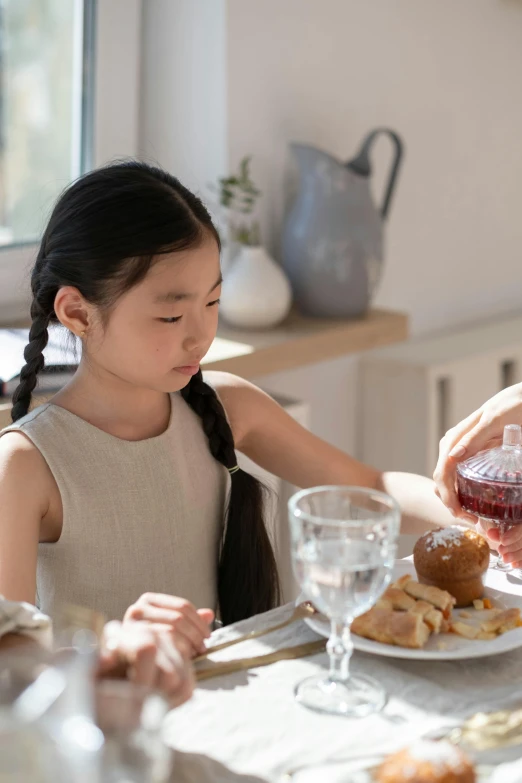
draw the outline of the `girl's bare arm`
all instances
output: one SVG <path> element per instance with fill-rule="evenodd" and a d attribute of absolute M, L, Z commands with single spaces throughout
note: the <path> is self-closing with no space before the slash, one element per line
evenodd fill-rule
<path fill-rule="evenodd" d="M 425 477 L 412 474 L 380 471 L 355 459 L 341 450 L 320 439 L 300 425 L 268 395 L 248 381 L 226 373 L 210 372 L 206 374 L 209 383 L 217 390 L 224 405 L 232 427 L 237 448 L 263 468 L 296 486 L 303 488 L 328 484 L 363 486 L 386 491 L 399 502 L 403 515 L 402 531 L 408 533 L 420 533 L 433 526 L 453 524 L 454 519 L 435 494 L 433 482 Z"/>

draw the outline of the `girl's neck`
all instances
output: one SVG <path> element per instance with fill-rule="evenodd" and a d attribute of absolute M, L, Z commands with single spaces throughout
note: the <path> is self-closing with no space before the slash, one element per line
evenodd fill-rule
<path fill-rule="evenodd" d="M 124 381 L 100 368 L 93 372 L 90 366 L 82 361 L 71 382 L 53 398 L 53 403 L 62 407 L 105 432 L 121 439 L 132 441 L 142 440 L 157 436 L 166 430 L 169 422 L 171 405 L 169 396 L 165 393 L 135 386 Z"/>

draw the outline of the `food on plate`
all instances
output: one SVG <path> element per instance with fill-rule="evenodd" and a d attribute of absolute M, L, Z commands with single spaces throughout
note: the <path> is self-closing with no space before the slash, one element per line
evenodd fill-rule
<path fill-rule="evenodd" d="M 398 610 L 408 611 L 414 607 L 416 603 L 415 599 L 407 595 L 404 590 L 401 589 L 392 585 L 386 589 L 385 593 L 380 598 L 377 605 L 383 608 L 388 608 Z"/>
<path fill-rule="evenodd" d="M 491 640 L 504 633 L 522 626 L 522 622 L 519 608 L 512 608 L 505 610 L 496 610 L 490 611 L 486 619 L 481 616 L 477 624 L 472 624 L 456 620 L 450 622 L 450 631 L 469 639 L 475 639 L 484 641 Z M 470 612 L 462 613 L 461 618 L 465 613 L 467 618 L 473 617 Z"/>
<path fill-rule="evenodd" d="M 354 620 L 350 629 L 357 635 L 382 643 L 408 648 L 423 648 L 431 635 L 437 635 L 448 631 L 470 640 L 489 641 L 494 639 L 499 635 L 522 625 L 519 608 L 503 610 L 495 609 L 476 611 L 472 609 L 459 612 L 457 616 L 452 616 L 452 609 L 455 604 L 455 598 L 446 591 L 431 585 L 417 583 L 408 573 L 389 586 L 372 609 Z M 491 602 L 486 600 L 480 606 L 491 606 Z"/>
<path fill-rule="evenodd" d="M 449 593 L 456 599 L 456 607 L 472 606 L 474 600 L 481 599 L 484 591 L 483 576 L 488 567 L 490 554 L 489 546 L 484 537 L 472 529 L 457 525 L 430 531 L 419 538 L 414 547 L 413 558 L 419 582 L 425 585 L 431 585 Z"/>
<path fill-rule="evenodd" d="M 473 764 L 459 748 L 446 741 L 436 741 L 420 740 L 408 747 L 388 757 L 381 765 L 377 771 L 375 777 L 376 783 L 475 783 L 476 775 Z"/>
<path fill-rule="evenodd" d="M 396 584 L 401 586 L 407 594 L 416 599 L 425 601 L 431 604 L 442 612 L 445 617 L 449 617 L 451 610 L 455 604 L 455 598 L 446 590 L 433 586 L 422 584 L 414 580 L 408 575 L 404 576 Z"/>
<path fill-rule="evenodd" d="M 446 632 L 449 628 L 447 621 L 444 616 L 439 610 L 435 609 L 431 609 L 424 617 L 424 621 L 428 626 L 433 633 L 438 634 L 442 632 Z"/>
<path fill-rule="evenodd" d="M 423 648 L 432 632 L 436 634 L 449 629 L 447 621 L 454 601 L 450 595 L 436 588 L 421 585 L 414 581 L 410 575 L 405 575 L 387 589 L 372 609 L 354 620 L 351 627 L 352 631 L 361 636 L 383 643 L 410 648 Z M 421 598 L 416 598 L 417 593 Z"/>
<path fill-rule="evenodd" d="M 517 627 L 521 627 L 522 623 L 520 615 L 520 610 L 517 608 L 511 608 L 506 610 L 496 612 L 489 618 L 481 623 L 481 630 L 487 633 L 492 633 L 500 634 L 512 630 Z"/>
<path fill-rule="evenodd" d="M 486 641 L 490 641 L 496 638 L 497 634 L 493 632 L 493 633 L 482 631 L 480 631 L 476 638 L 478 640 Z"/>
<path fill-rule="evenodd" d="M 480 627 L 463 622 L 459 621 L 451 622 L 450 628 L 452 632 L 457 634 L 465 638 L 470 639 L 476 639 L 481 630 Z"/>
<path fill-rule="evenodd" d="M 394 610 L 375 606 L 370 610 L 353 621 L 351 630 L 358 635 L 383 643 L 409 648 L 422 648 L 430 635 L 430 628 L 424 621 L 422 616 L 411 612 Z"/>

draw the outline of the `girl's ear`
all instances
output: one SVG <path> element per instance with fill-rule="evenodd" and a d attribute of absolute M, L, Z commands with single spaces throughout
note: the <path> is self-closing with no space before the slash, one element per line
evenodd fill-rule
<path fill-rule="evenodd" d="M 70 286 L 66 286 L 59 289 L 54 302 L 54 310 L 58 319 L 65 327 L 78 336 L 82 336 L 88 331 L 93 315 L 92 307 L 75 287 Z"/>

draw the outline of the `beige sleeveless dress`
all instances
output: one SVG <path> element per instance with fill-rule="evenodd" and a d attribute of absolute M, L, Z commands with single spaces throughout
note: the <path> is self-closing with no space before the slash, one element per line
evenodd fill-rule
<path fill-rule="evenodd" d="M 40 543 L 38 551 L 36 604 L 51 617 L 62 602 L 70 602 L 103 612 L 109 619 L 122 617 L 126 609 L 144 592 L 166 593 L 187 598 L 198 608 L 216 608 L 217 564 L 229 478 L 226 469 L 212 458 L 199 418 L 177 392 L 171 396 L 171 418 L 167 429 L 162 435 L 141 441 L 125 441 L 104 432 L 57 405 L 45 404 L 0 433 L 19 430 L 28 437 L 43 455 L 58 485 L 63 505 L 63 525 L 60 539 L 55 543 Z"/>

